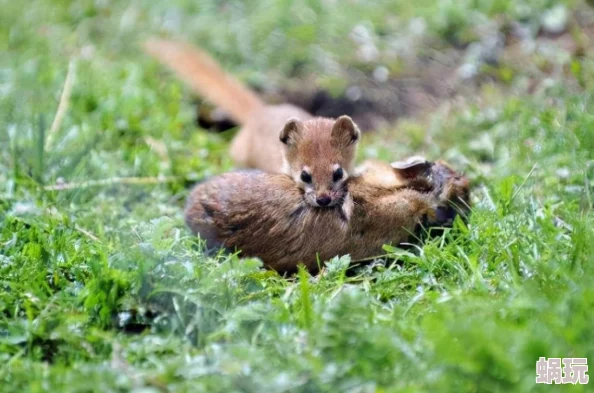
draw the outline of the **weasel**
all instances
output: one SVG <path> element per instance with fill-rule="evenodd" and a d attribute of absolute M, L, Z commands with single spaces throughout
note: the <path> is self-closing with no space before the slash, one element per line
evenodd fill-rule
<path fill-rule="evenodd" d="M 448 225 L 458 212 L 466 212 L 469 205 L 469 183 L 466 178 L 457 174 L 444 162 L 429 163 L 420 156 L 407 161 L 393 163 L 367 162 L 361 175 L 352 177 L 348 182 L 349 194 L 342 203 L 331 208 L 320 209 L 303 203 L 300 190 L 290 178 L 281 174 L 273 174 L 257 171 L 227 173 L 202 182 L 195 187 L 188 198 L 185 214 L 186 223 L 192 231 L 206 241 L 208 247 L 224 247 L 230 250 L 240 249 L 243 256 L 259 257 L 267 267 L 282 273 L 295 271 L 299 263 L 303 263 L 311 272 L 317 272 L 319 263 L 338 255 L 350 254 L 354 260 L 362 259 L 384 254 L 382 248 L 384 244 L 397 244 L 408 241 L 420 224 L 431 226 Z"/>
<path fill-rule="evenodd" d="M 242 126 L 229 147 L 236 166 L 259 169 L 269 172 L 283 172 L 293 178 L 303 192 L 307 203 L 316 207 L 333 207 L 346 198 L 344 183 L 352 173 L 360 131 L 350 117 L 344 116 L 334 119 L 315 117 L 294 105 L 266 105 L 255 93 L 228 74 L 205 51 L 181 42 L 157 39 L 150 39 L 145 44 L 145 51 L 170 68 L 196 91 L 229 113 Z"/>

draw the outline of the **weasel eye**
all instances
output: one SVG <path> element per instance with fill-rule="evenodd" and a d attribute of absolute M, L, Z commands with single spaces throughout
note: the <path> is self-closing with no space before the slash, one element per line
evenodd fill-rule
<path fill-rule="evenodd" d="M 333 181 L 336 182 L 342 179 L 344 175 L 344 172 L 342 168 L 339 168 L 335 170 L 333 174 Z"/>
<path fill-rule="evenodd" d="M 307 172 L 306 171 L 302 171 L 301 176 L 301 180 L 305 183 L 311 183 L 312 179 L 311 175 Z"/>

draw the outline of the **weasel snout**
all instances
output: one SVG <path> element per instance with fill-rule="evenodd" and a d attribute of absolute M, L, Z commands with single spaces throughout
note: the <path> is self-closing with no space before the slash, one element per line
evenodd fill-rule
<path fill-rule="evenodd" d="M 325 194 L 321 194 L 323 195 L 317 197 L 316 199 L 316 203 L 320 206 L 324 207 L 329 205 L 332 201 L 332 198 L 329 196 Z"/>

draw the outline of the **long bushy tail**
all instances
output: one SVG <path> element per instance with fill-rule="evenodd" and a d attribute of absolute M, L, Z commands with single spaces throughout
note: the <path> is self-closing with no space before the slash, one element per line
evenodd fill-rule
<path fill-rule="evenodd" d="M 244 124 L 248 119 L 253 111 L 264 106 L 264 102 L 251 90 L 236 79 L 223 71 L 219 64 L 205 52 L 188 44 L 181 42 L 153 38 L 147 41 L 144 46 L 146 52 L 171 69 L 184 81 L 190 85 L 195 91 L 230 114 L 232 118 L 240 124 Z"/>

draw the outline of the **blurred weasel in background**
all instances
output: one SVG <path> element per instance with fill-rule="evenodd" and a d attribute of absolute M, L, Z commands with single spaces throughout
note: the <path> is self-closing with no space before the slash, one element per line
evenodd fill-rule
<path fill-rule="evenodd" d="M 242 127 L 231 143 L 230 153 L 237 166 L 248 168 L 254 168 L 273 173 L 280 172 L 288 174 L 304 193 L 303 197 L 311 206 L 330 207 L 340 203 L 346 198 L 345 182 L 354 170 L 354 164 L 360 131 L 350 117 L 344 116 L 334 119 L 315 117 L 294 105 L 267 105 L 252 91 L 222 69 L 207 53 L 200 49 L 181 42 L 151 38 L 145 44 L 145 51 L 170 68 L 197 92 L 226 111 Z"/>

